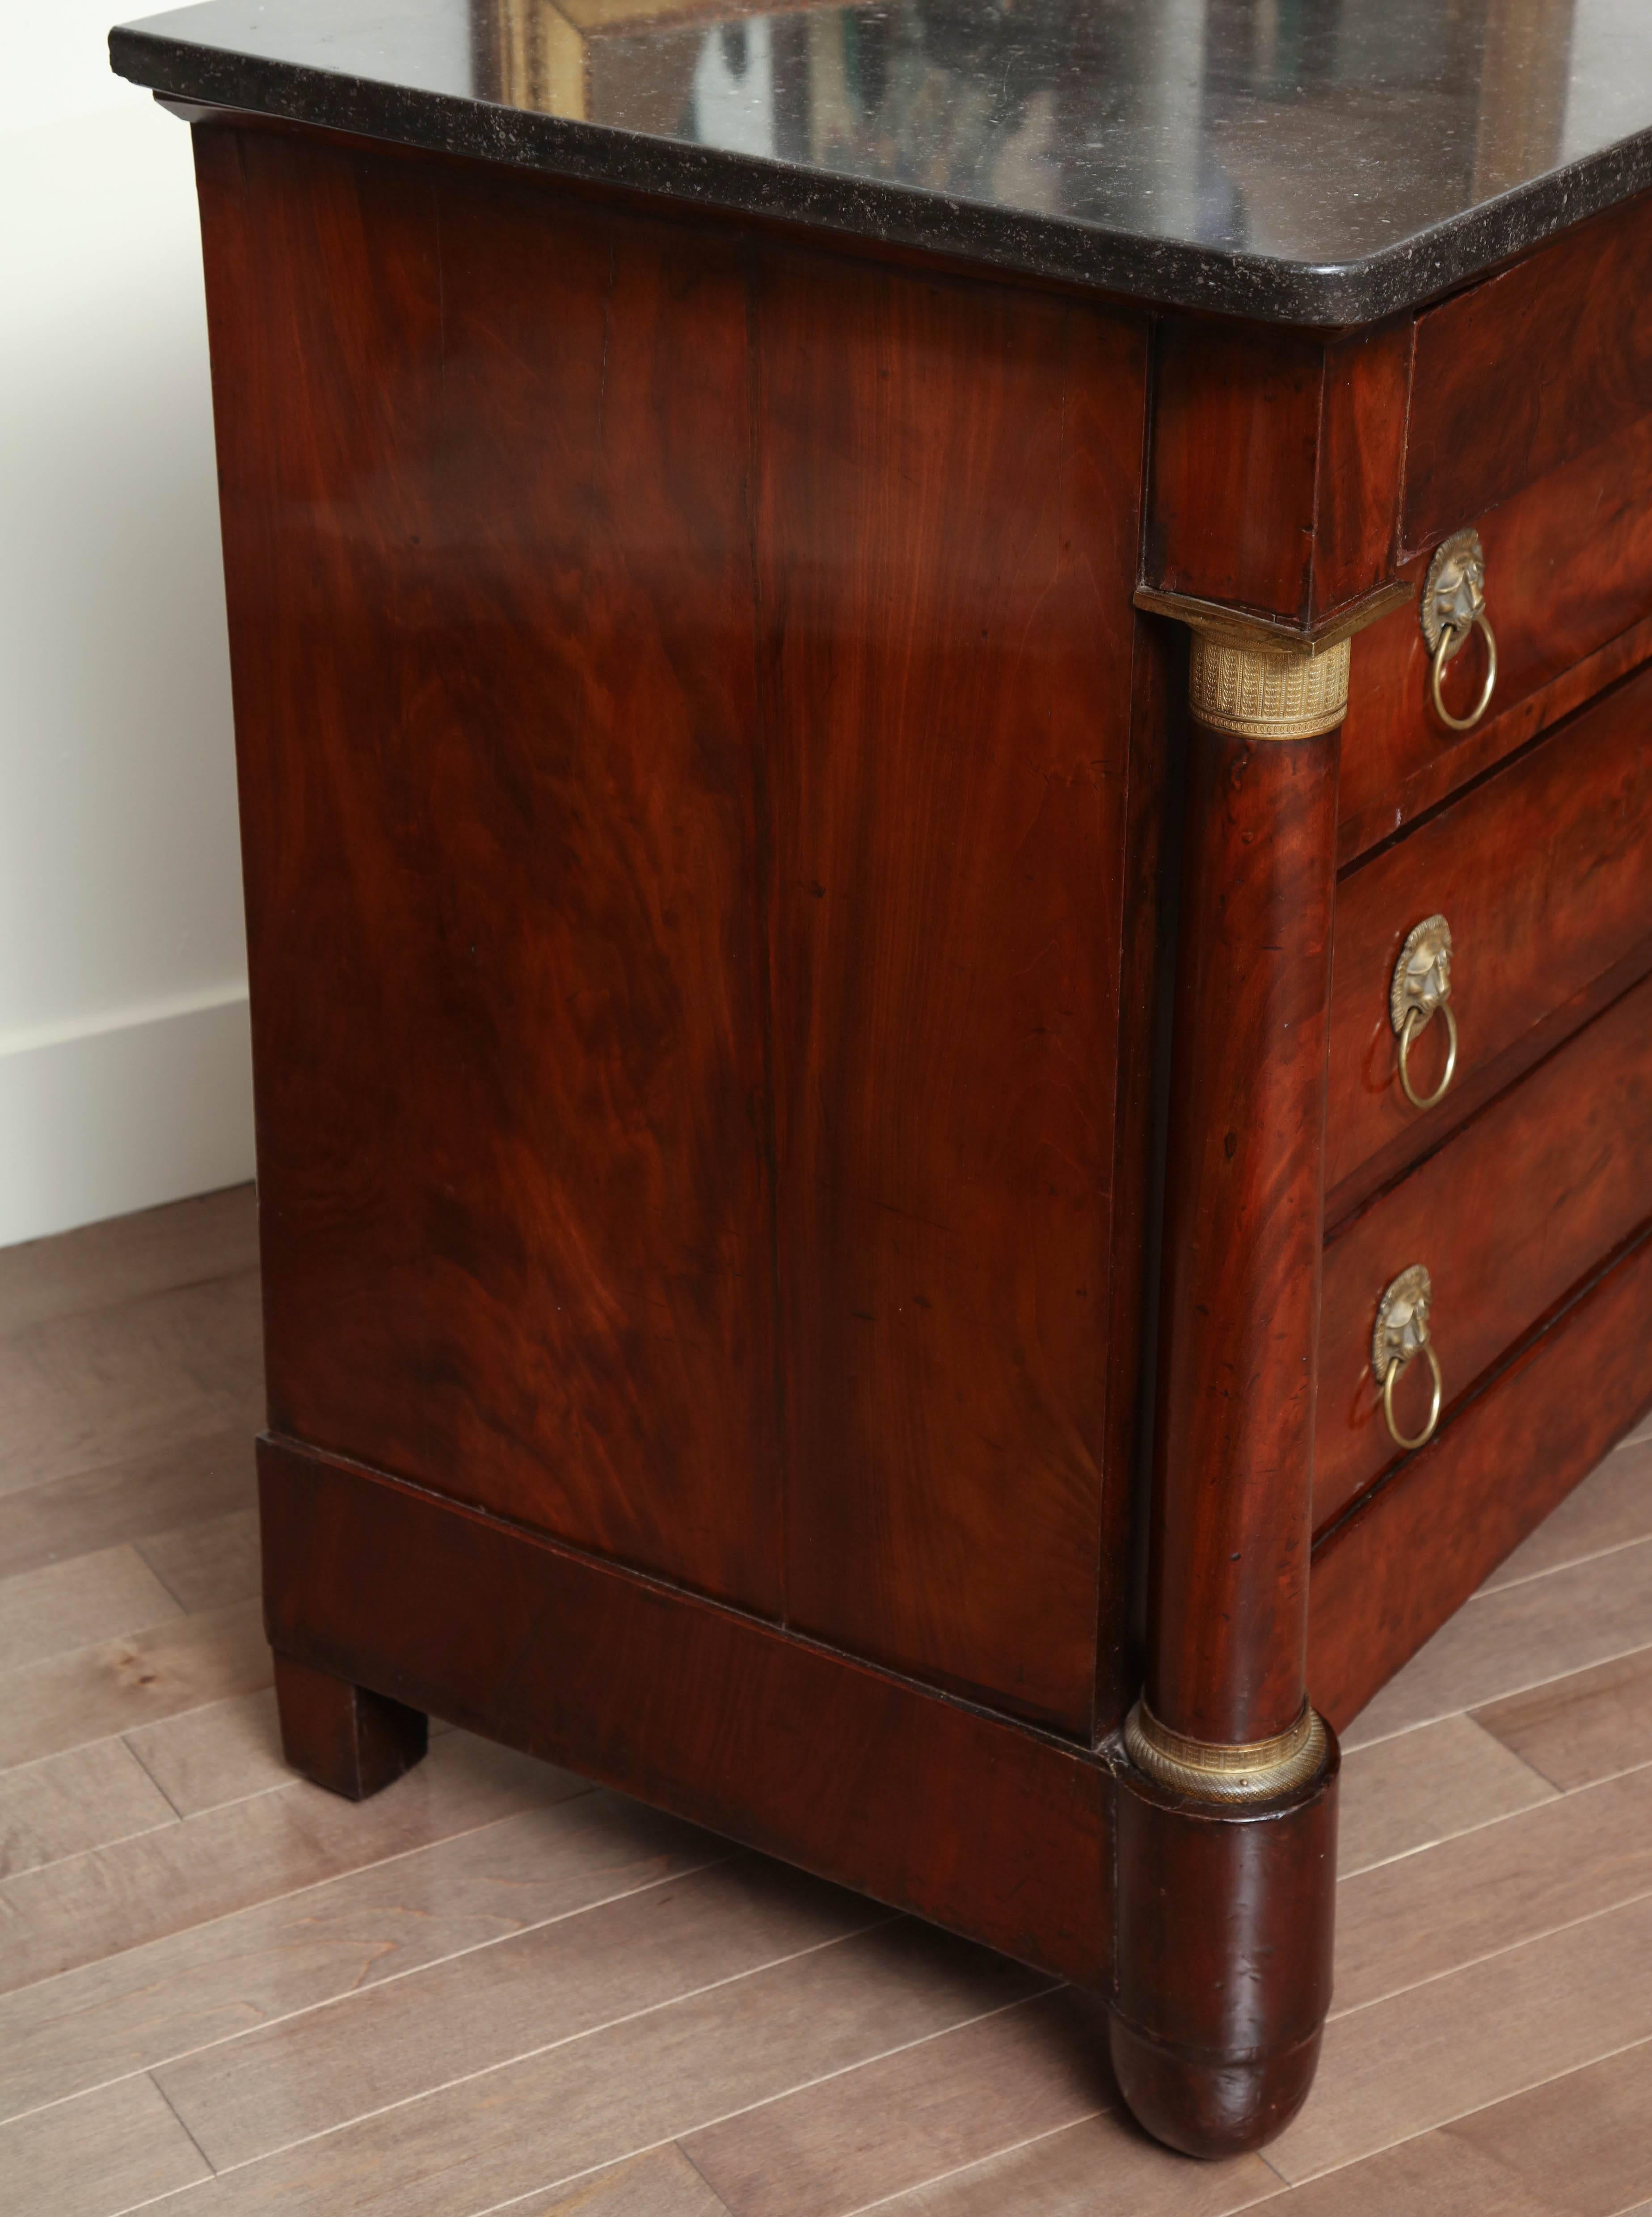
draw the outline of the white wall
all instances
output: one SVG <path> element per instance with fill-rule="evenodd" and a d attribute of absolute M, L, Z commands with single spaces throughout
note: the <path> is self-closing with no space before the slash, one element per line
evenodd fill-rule
<path fill-rule="evenodd" d="M 0 1245 L 234 1182 L 252 1174 L 250 1085 L 231 719 L 199 243 L 188 128 L 108 71 L 105 37 L 121 0 L 52 0 L 11 13 L 0 101 Z"/>

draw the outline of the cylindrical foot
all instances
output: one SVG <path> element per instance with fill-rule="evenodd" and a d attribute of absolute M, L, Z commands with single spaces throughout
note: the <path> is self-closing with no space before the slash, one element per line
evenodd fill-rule
<path fill-rule="evenodd" d="M 1115 1981 L 1109 2045 L 1120 2089 L 1138 2121 L 1158 2140 L 1188 2154 L 1211 2158 L 1255 2150 L 1279 2134 L 1299 2109 L 1311 2085 L 1331 1996 L 1338 1751 L 1328 1733 L 1324 1762 L 1314 1779 L 1279 1800 L 1241 1806 L 1193 1800 L 1162 1786 L 1130 1764 L 1119 1772 Z"/>
<path fill-rule="evenodd" d="M 370 1797 L 398 1778 L 424 1756 L 428 1742 L 428 1720 L 423 1713 L 277 1652 L 274 1657 L 274 1677 L 284 1752 L 293 1768 L 314 1782 L 354 1801 Z"/>
<path fill-rule="evenodd" d="M 1115 2012 L 1110 2017 L 1109 2046 L 1113 2066 L 1121 2093 L 1137 2121 L 1159 2141 L 1189 2156 L 1212 2159 L 1254 2151 L 1281 2132 L 1301 2108 L 1313 2083 L 1323 2028 L 1297 2046 L 1275 2053 L 1230 2061 L 1193 2055 L 1160 2045 Z"/>

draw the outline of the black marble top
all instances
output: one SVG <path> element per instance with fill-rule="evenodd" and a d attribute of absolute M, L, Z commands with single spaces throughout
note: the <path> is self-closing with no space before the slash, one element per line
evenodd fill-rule
<path fill-rule="evenodd" d="M 812 226 L 933 248 L 1164 303 L 1323 325 L 1361 322 L 1419 302 L 1652 182 L 1652 0 L 900 0 L 773 9 L 708 0 L 210 0 L 113 32 L 114 67 L 162 93 L 783 218 Z"/>

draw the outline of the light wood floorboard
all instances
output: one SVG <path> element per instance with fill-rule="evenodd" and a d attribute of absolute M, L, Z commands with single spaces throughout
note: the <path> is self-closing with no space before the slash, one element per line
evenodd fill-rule
<path fill-rule="evenodd" d="M 280 1757 L 259 1619 L 250 1437 L 261 1418 L 252 1195 L 244 1189 L 0 1256 L 0 2205 L 37 2217 L 116 2217 L 140 2207 L 183 2217 L 1217 2217 L 1265 2203 L 1307 2217 L 1652 2217 L 1652 1422 L 1599 1470 L 1380 1696 L 1347 1736 L 1337 1993 L 1319 2083 L 1307 2111 L 1265 2158 L 1195 2166 L 1148 2143 L 1116 2103 L 1095 2001 L 468 1734 L 437 1732 L 426 1762 L 381 1796 L 354 1807 L 291 1778 Z"/>

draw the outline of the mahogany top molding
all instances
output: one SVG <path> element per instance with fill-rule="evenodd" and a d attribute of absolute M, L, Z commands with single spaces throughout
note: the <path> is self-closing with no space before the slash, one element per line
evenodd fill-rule
<path fill-rule="evenodd" d="M 1652 9 L 1636 0 L 1330 0 L 1298 10 L 1228 0 L 1172 9 L 1161 0 L 873 0 L 873 5 L 759 8 L 709 0 L 213 0 L 112 32 L 114 69 L 166 98 L 237 109 L 949 254 L 1160 304 L 1319 328 L 1364 324 L 1417 306 L 1652 184 Z"/>

